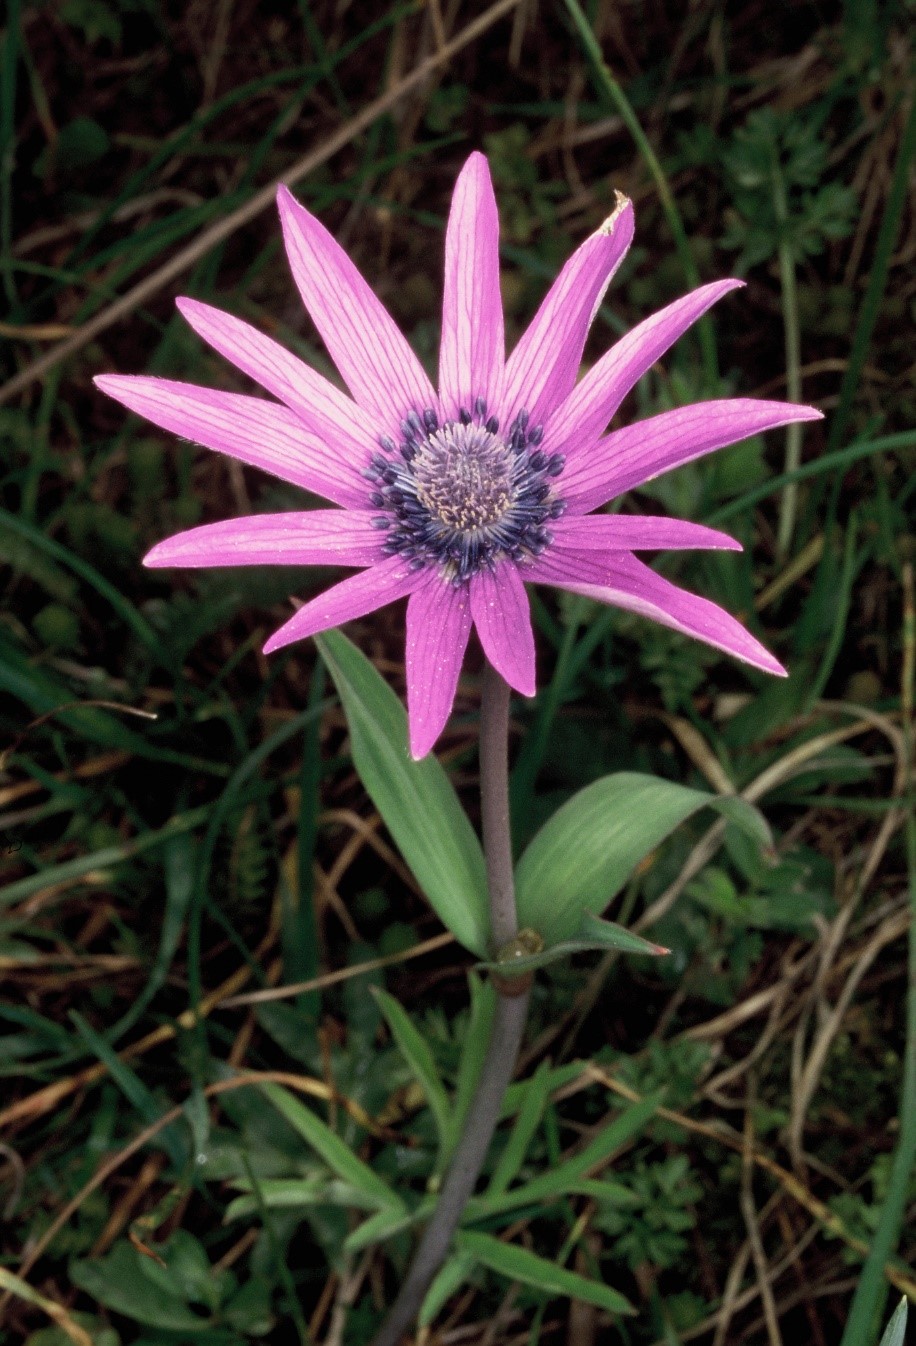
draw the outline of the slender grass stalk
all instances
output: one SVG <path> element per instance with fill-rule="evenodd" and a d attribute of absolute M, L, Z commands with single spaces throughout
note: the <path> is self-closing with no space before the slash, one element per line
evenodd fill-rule
<path fill-rule="evenodd" d="M 412 1263 L 388 1317 L 370 1346 L 395 1346 L 418 1313 L 431 1282 L 448 1255 L 451 1240 L 484 1163 L 499 1116 L 503 1097 L 513 1074 L 527 1016 L 530 993 L 522 980 L 514 985 L 497 981 L 497 1002 L 490 1039 L 462 1136 L 458 1142 L 435 1209 L 423 1234 Z M 508 793 L 508 753 L 509 687 L 489 664 L 483 678 L 480 761 L 482 818 L 494 953 L 517 934 Z"/>
<path fill-rule="evenodd" d="M 914 602 L 912 565 L 907 562 L 903 572 L 904 606 L 904 660 L 902 684 L 902 709 L 907 788 L 907 816 L 904 824 L 910 910 L 908 958 L 908 984 L 903 1075 L 899 1121 L 899 1138 L 892 1162 L 887 1194 L 839 1346 L 864 1346 L 876 1339 L 887 1294 L 885 1267 L 898 1242 L 916 1158 L 916 793 L 913 786 L 914 728 L 913 714 L 916 673 L 916 613 Z"/>
<path fill-rule="evenodd" d="M 800 328 L 794 252 L 785 234 L 788 212 L 786 192 L 777 153 L 774 147 L 772 171 L 774 205 L 779 227 L 778 258 L 781 284 L 788 400 L 799 404 L 802 399 Z M 792 478 L 785 484 L 780 507 L 776 551 L 778 561 L 785 560 L 790 550 L 794 533 L 798 499 L 798 481 Z M 795 473 L 801 462 L 802 428 L 801 423 L 791 423 L 786 430 L 785 474 Z"/>
<path fill-rule="evenodd" d="M 615 79 L 604 60 L 603 54 L 588 19 L 577 0 L 564 0 L 587 56 L 592 64 L 601 90 L 615 108 L 628 130 L 654 181 L 662 209 L 672 234 L 676 250 L 689 285 L 694 288 L 700 285 L 700 278 L 686 231 L 662 166 L 619 82 Z M 705 380 L 710 392 L 715 391 L 719 384 L 718 362 L 711 319 L 705 315 L 696 325 L 701 347 Z"/>
<path fill-rule="evenodd" d="M 916 150 L 916 97 L 913 97 L 895 168 L 890 191 L 879 231 L 866 288 L 858 318 L 848 364 L 842 381 L 837 408 L 831 420 L 827 441 L 827 452 L 837 449 L 844 435 L 866 356 L 885 290 L 891 256 L 907 200 L 910 166 Z"/>

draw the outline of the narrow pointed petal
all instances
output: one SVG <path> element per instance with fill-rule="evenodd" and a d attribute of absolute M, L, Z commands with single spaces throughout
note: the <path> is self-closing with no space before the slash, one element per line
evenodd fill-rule
<path fill-rule="evenodd" d="M 353 464 L 342 458 L 305 426 L 301 418 L 285 406 L 264 400 L 154 377 L 107 375 L 95 377 L 96 386 L 132 411 L 164 429 L 260 469 L 341 505 L 364 506 L 368 495 L 366 484 Z"/>
<path fill-rule="evenodd" d="M 342 581 L 303 605 L 292 618 L 277 630 L 264 645 L 265 655 L 314 634 L 366 615 L 412 592 L 422 581 L 422 572 L 411 572 L 400 558 L 392 557 Z"/>
<path fill-rule="evenodd" d="M 600 559 L 587 552 L 565 552 L 554 547 L 526 568 L 526 579 L 551 585 L 636 613 L 727 652 L 742 661 L 773 674 L 785 675 L 786 670 L 738 621 L 717 605 L 675 585 L 657 574 L 633 556 L 625 553 Z"/>
<path fill-rule="evenodd" d="M 411 594 L 407 608 L 405 649 L 408 711 L 411 755 L 417 761 L 430 751 L 443 729 L 451 711 L 471 626 L 471 610 L 466 586 L 458 588 L 442 581 L 437 573 L 431 573 L 421 586 Z"/>
<path fill-rule="evenodd" d="M 625 397 L 640 379 L 683 334 L 716 302 L 727 293 L 744 285 L 744 281 L 728 279 L 700 287 L 643 321 L 622 338 L 596 363 L 576 386 L 556 414 L 554 434 L 551 438 L 551 450 L 565 454 L 570 465 L 576 460 L 576 453 L 586 453 L 610 421 Z"/>
<path fill-rule="evenodd" d="M 438 405 L 432 385 L 399 328 L 341 247 L 323 225 L 293 197 L 286 187 L 280 186 L 277 199 L 289 263 L 302 299 L 330 354 L 355 400 L 370 414 L 383 421 L 386 431 L 394 433 L 409 410 L 421 411 Z"/>
<path fill-rule="evenodd" d="M 499 275 L 499 225 L 497 208 L 486 158 L 477 151 L 470 156 L 456 182 L 446 234 L 443 310 L 439 371 L 439 391 L 443 416 L 456 417 L 461 407 L 471 408 L 481 395 L 491 407 L 498 405 L 504 365 L 504 327 Z"/>
<path fill-rule="evenodd" d="M 822 419 L 822 413 L 813 407 L 780 402 L 749 399 L 732 399 L 694 404 L 663 413 L 618 430 L 597 443 L 589 454 L 580 456 L 562 475 L 560 489 L 572 513 L 583 514 L 600 507 L 611 499 L 689 461 L 753 435 L 794 422 Z"/>
<path fill-rule="evenodd" d="M 383 559 L 381 534 L 372 526 L 371 515 L 354 511 L 319 510 L 302 513 L 263 514 L 205 525 L 179 533 L 155 545 L 143 560 L 147 567 L 184 567 L 266 565 L 320 565 L 369 566 Z"/>
<path fill-rule="evenodd" d="M 482 570 L 471 580 L 471 612 L 486 657 L 509 685 L 524 696 L 533 696 L 535 692 L 535 652 L 528 597 L 519 570 L 512 561 L 503 561 L 494 572 Z"/>
<path fill-rule="evenodd" d="M 590 325 L 613 276 L 625 256 L 633 236 L 634 222 L 632 204 L 619 193 L 617 208 L 603 225 L 578 248 L 563 268 L 507 362 L 502 407 L 507 422 L 522 406 L 528 410 L 532 426 L 537 424 L 569 394 L 575 382 Z"/>
<path fill-rule="evenodd" d="M 377 445 L 377 427 L 353 401 L 316 371 L 278 343 L 242 320 L 200 301 L 182 297 L 176 300 L 177 306 L 192 329 L 228 360 L 297 413 L 309 428 L 320 436 L 336 454 L 361 470 Z"/>
<path fill-rule="evenodd" d="M 710 527 L 679 519 L 656 516 L 596 514 L 582 517 L 565 517 L 550 526 L 557 547 L 566 550 L 607 551 L 627 551 L 677 549 L 717 549 L 742 551 L 742 544 L 728 535 Z"/>

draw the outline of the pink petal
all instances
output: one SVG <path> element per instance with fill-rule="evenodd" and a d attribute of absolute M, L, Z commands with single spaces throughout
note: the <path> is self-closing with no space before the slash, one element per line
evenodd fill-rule
<path fill-rule="evenodd" d="M 302 299 L 330 354 L 357 403 L 382 423 L 378 428 L 394 434 L 408 411 L 437 407 L 437 398 L 426 374 L 400 330 L 347 255 L 321 223 L 295 199 L 284 185 L 280 187 L 277 198 L 290 266 Z"/>
<path fill-rule="evenodd" d="M 199 301 L 180 297 L 175 303 L 192 329 L 226 358 L 297 413 L 311 430 L 319 435 L 335 453 L 360 471 L 377 445 L 377 427 L 353 401 L 321 375 L 278 343 L 236 317 Z"/>
<path fill-rule="evenodd" d="M 564 453 L 571 465 L 577 453 L 589 452 L 596 437 L 605 429 L 626 395 L 661 356 L 720 298 L 730 291 L 743 285 L 742 281 L 730 279 L 703 286 L 664 308 L 641 323 L 624 336 L 589 370 L 556 413 L 550 451 Z"/>
<path fill-rule="evenodd" d="M 181 567 L 267 565 L 323 565 L 370 566 L 382 559 L 382 536 L 372 525 L 370 514 L 332 510 L 318 510 L 304 513 L 263 514 L 201 526 L 179 533 L 154 546 L 144 559 L 144 564 L 151 567 Z"/>
<path fill-rule="evenodd" d="M 343 459 L 304 426 L 303 420 L 285 406 L 255 398 L 153 377 L 104 375 L 93 380 L 101 390 L 160 427 L 267 472 L 341 505 L 364 505 L 368 499 L 367 485 L 351 462 Z"/>
<path fill-rule="evenodd" d="M 439 392 L 444 417 L 455 418 L 462 406 L 470 409 L 480 395 L 491 405 L 497 405 L 504 365 L 504 336 L 498 248 L 499 220 L 487 159 L 477 151 L 470 156 L 456 181 L 446 234 L 443 310 L 439 371 Z"/>
<path fill-rule="evenodd" d="M 384 560 L 367 569 L 345 579 L 302 606 L 293 617 L 277 630 L 264 645 L 264 653 L 269 653 L 308 636 L 366 615 L 410 593 L 423 581 L 423 571 L 410 571 L 401 557 L 395 556 Z"/>
<path fill-rule="evenodd" d="M 588 331 L 612 277 L 625 256 L 633 236 L 634 222 L 632 204 L 618 193 L 618 205 L 606 222 L 577 249 L 567 262 L 507 362 L 502 407 L 503 419 L 508 422 L 521 407 L 528 409 L 531 426 L 538 424 L 567 396 L 575 383 Z"/>
<path fill-rule="evenodd" d="M 458 588 L 442 580 L 437 572 L 427 572 L 427 578 L 411 595 L 407 607 L 406 630 L 406 676 L 411 755 L 416 760 L 426 756 L 438 738 L 450 714 L 471 626 L 471 611 L 466 586 Z"/>
<path fill-rule="evenodd" d="M 631 551 L 665 549 L 718 549 L 742 551 L 742 544 L 728 535 L 712 528 L 680 519 L 655 516 L 595 514 L 587 516 L 562 518 L 551 525 L 555 548 L 567 550 Z"/>
<path fill-rule="evenodd" d="M 534 582 L 546 583 L 638 614 L 718 648 L 747 663 L 771 673 L 785 675 L 786 670 L 739 622 L 717 605 L 665 580 L 634 557 L 625 553 L 599 559 L 586 552 L 573 553 L 552 549 L 526 567 L 526 578 Z"/>
<path fill-rule="evenodd" d="M 693 459 L 766 430 L 793 422 L 821 419 L 822 413 L 813 407 L 749 399 L 732 399 L 694 404 L 663 413 L 620 429 L 597 443 L 588 455 L 581 455 L 560 477 L 560 489 L 573 513 L 587 513 L 615 497 Z"/>
<path fill-rule="evenodd" d="M 528 599 L 519 570 L 512 561 L 503 561 L 493 573 L 482 569 L 470 582 L 472 615 L 486 657 L 511 687 L 527 697 L 535 694 L 535 652 Z"/>

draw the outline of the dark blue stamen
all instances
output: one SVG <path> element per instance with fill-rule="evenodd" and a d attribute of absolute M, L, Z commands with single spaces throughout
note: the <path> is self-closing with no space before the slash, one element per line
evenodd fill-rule
<path fill-rule="evenodd" d="M 441 423 L 434 408 L 411 409 L 401 422 L 402 443 L 381 435 L 378 442 L 389 457 L 374 452 L 363 475 L 372 485 L 368 503 L 386 513 L 371 520 L 372 527 L 387 533 L 381 548 L 383 556 L 399 556 L 414 570 L 435 566 L 445 580 L 461 587 L 482 570 L 495 571 L 500 562 L 507 559 L 519 564 L 543 552 L 553 541 L 545 523 L 562 515 L 565 506 L 548 479 L 561 475 L 565 459 L 536 448 L 543 440 L 543 425 L 529 430 L 529 412 L 522 407 L 500 437 L 498 416 L 487 417 L 486 400 L 478 396 L 473 401 L 473 413 L 461 406 L 457 419 Z"/>

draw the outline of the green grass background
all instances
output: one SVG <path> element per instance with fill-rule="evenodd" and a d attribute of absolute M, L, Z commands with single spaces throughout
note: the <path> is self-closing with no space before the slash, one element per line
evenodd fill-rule
<path fill-rule="evenodd" d="M 825 422 L 751 441 L 656 481 L 622 505 L 724 525 L 745 543 L 743 555 L 660 557 L 660 570 L 739 613 L 791 669 L 777 682 L 636 618 L 542 591 L 534 596 L 540 692 L 513 710 L 513 813 L 518 847 L 574 790 L 614 770 L 639 770 L 756 799 L 775 830 L 775 856 L 698 817 L 648 859 L 610 914 L 673 949 L 665 962 L 582 956 L 539 977 L 523 1071 L 539 1081 L 517 1160 L 522 1178 L 550 1172 L 637 1098 L 658 1092 L 664 1108 L 592 1173 L 605 1187 L 525 1205 L 485 1230 L 622 1291 L 640 1310 L 630 1321 L 476 1265 L 440 1295 L 435 1340 L 652 1343 L 837 1342 L 872 1244 L 853 1342 L 872 1343 L 888 1285 L 912 1291 L 912 1191 L 899 1160 L 916 1129 L 916 1085 L 903 1066 L 916 1037 L 916 968 L 907 945 L 915 847 L 907 788 L 911 745 L 914 223 L 909 197 L 914 139 L 909 3 L 575 4 L 575 0 L 371 5 L 279 0 L 73 0 L 13 3 L 8 5 L 0 58 L 0 482 L 0 1074 L 0 1334 L 31 1345 L 366 1341 L 405 1266 L 411 1238 L 345 1252 L 357 1211 L 339 1192 L 292 1201 L 292 1182 L 327 1181 L 321 1162 L 257 1089 L 230 1084 L 241 1069 L 287 1080 L 342 1140 L 416 1205 L 436 1165 L 432 1114 L 369 986 L 385 987 L 403 1003 L 449 1087 L 461 1081 L 462 1043 L 479 1032 L 480 991 L 396 856 L 353 771 L 344 718 L 310 641 L 265 660 L 259 650 L 290 604 L 334 579 L 318 571 L 144 572 L 139 559 L 155 540 L 196 522 L 301 505 L 297 491 L 130 419 L 90 385 L 96 372 L 149 372 L 242 391 L 246 381 L 189 333 L 172 300 L 189 293 L 243 316 L 334 376 L 286 270 L 269 184 L 283 176 L 344 244 L 434 372 L 444 220 L 456 172 L 472 147 L 488 152 L 499 201 L 508 339 L 515 340 L 569 251 L 607 215 L 617 188 L 635 201 L 637 239 L 594 324 L 587 360 L 643 316 L 699 282 L 737 273 L 749 282 L 646 378 L 622 409 L 623 420 L 714 395 L 803 398 L 826 411 Z M 480 657 L 472 651 L 440 753 L 473 817 Z M 403 611 L 392 607 L 348 632 L 402 692 Z M 265 1003 L 224 1005 L 228 997 L 308 980 L 312 989 Z M 489 1173 L 511 1143 L 502 1128 Z"/>

